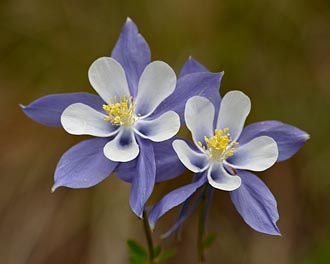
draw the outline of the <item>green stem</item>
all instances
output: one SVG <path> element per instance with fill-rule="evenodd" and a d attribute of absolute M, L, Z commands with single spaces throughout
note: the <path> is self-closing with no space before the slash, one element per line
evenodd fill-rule
<path fill-rule="evenodd" d="M 208 188 L 208 187 L 207 183 L 204 187 L 201 203 L 200 214 L 199 213 L 198 231 L 197 242 L 198 262 L 199 264 L 205 263 L 204 248 L 203 244 L 204 238 L 204 228 L 205 222 L 204 224 L 205 219 L 204 215 L 206 207 L 206 196 Z"/>
<path fill-rule="evenodd" d="M 154 264 L 155 263 L 154 258 L 154 252 L 153 247 L 154 249 L 153 242 L 150 227 L 148 219 L 147 212 L 145 211 L 143 211 L 143 222 L 145 234 L 147 242 L 148 247 L 149 257 L 150 264 Z"/>

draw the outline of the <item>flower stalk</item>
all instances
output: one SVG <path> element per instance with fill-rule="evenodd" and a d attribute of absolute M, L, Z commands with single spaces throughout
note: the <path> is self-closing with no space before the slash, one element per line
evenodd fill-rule
<path fill-rule="evenodd" d="M 144 209 L 143 214 L 143 223 L 145 235 L 147 242 L 149 258 L 149 263 L 151 264 L 155 264 L 154 248 L 151 232 L 150 226 L 149 224 L 147 212 Z"/>
<path fill-rule="evenodd" d="M 198 262 L 199 264 L 205 263 L 204 247 L 204 243 L 205 223 L 206 219 L 205 214 L 206 209 L 207 211 L 206 198 L 207 194 L 209 185 L 207 184 L 204 185 L 204 186 L 201 202 L 200 212 L 199 216 L 198 227 L 197 242 Z"/>

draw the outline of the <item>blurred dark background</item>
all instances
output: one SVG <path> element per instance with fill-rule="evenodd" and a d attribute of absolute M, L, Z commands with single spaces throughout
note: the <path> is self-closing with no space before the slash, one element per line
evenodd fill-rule
<path fill-rule="evenodd" d="M 275 1 L 265 0 L 240 1 L 236 0 L 189 0 L 145 1 L 101 0 L 92 1 L 64 0 L 1 0 L 0 5 L 0 147 L 0 263 L 16 264 L 63 263 L 127 263 L 128 255 L 125 242 L 129 237 L 145 243 L 142 231 L 142 222 L 135 217 L 128 207 L 129 186 L 112 176 L 94 188 L 79 190 L 61 188 L 51 195 L 50 190 L 53 183 L 53 173 L 60 156 L 71 146 L 83 138 L 68 135 L 61 129 L 45 127 L 30 120 L 19 110 L 18 103 L 27 104 L 45 94 L 81 91 L 93 92 L 87 78 L 87 68 L 97 57 L 109 55 L 119 35 L 122 26 L 128 16 L 134 20 L 151 47 L 153 60 L 160 59 L 170 63 L 178 73 L 186 58 L 191 55 L 213 71 L 225 71 L 221 89 L 222 96 L 228 90 L 239 89 L 248 94 L 252 101 L 252 110 L 247 123 L 270 119 L 282 120 L 305 130 L 312 136 L 301 151 L 290 160 L 278 164 L 268 171 L 259 175 L 267 184 L 277 198 L 280 215 L 279 225 L 283 237 L 266 236 L 251 230 L 242 220 L 231 203 L 228 193 L 217 191 L 210 214 L 208 232 L 219 234 L 216 242 L 207 253 L 207 263 L 308 264 L 330 263 L 330 204 L 329 146 L 328 137 L 330 133 L 330 0 L 279 0 Z M 178 254 L 167 263 L 195 263 L 196 223 L 197 213 L 184 225 L 182 241 L 177 242 L 173 237 L 161 242 L 165 248 L 178 247 Z M 189 174 L 158 186 L 151 202 L 158 200 L 161 195 L 191 180 Z M 175 210 L 161 219 L 154 235 L 155 241 L 174 222 Z"/>

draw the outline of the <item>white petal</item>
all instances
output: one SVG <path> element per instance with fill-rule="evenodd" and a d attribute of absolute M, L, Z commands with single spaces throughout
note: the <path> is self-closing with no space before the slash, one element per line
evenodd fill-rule
<path fill-rule="evenodd" d="M 251 103 L 249 97 L 243 93 L 239 91 L 231 91 L 226 94 L 221 101 L 220 110 L 217 123 L 217 128 L 220 129 L 229 128 L 229 132 L 233 141 L 236 141 L 240 135 L 244 125 L 246 119 L 250 111 L 251 107 Z"/>
<path fill-rule="evenodd" d="M 178 114 L 173 111 L 169 111 L 154 119 L 146 120 L 147 119 L 138 120 L 135 124 L 135 128 L 137 133 L 142 137 L 147 138 L 155 142 L 160 142 L 171 138 L 176 135 L 179 130 L 180 126 L 180 119 Z"/>
<path fill-rule="evenodd" d="M 234 154 L 229 160 L 233 167 L 237 169 L 245 169 L 255 171 L 261 171 L 265 170 L 273 165 L 277 161 L 278 155 L 278 149 L 275 140 L 270 137 L 266 136 L 262 136 L 255 138 L 242 146 L 237 148 L 238 149 Z"/>
<path fill-rule="evenodd" d="M 176 84 L 176 77 L 175 73 L 169 65 L 164 62 L 160 61 L 156 61 L 147 65 L 140 78 L 138 86 L 138 92 L 136 100 L 136 104 L 135 113 L 144 116 L 150 115 L 164 99 L 165 99 L 174 91 Z"/>
<path fill-rule="evenodd" d="M 139 152 L 139 146 L 136 141 L 133 129 L 129 128 L 121 127 L 119 133 L 111 141 L 106 144 L 103 150 L 106 157 L 112 161 L 125 162 L 135 159 L 138 156 Z"/>
<path fill-rule="evenodd" d="M 178 156 L 180 160 L 184 165 L 184 166 L 194 173 L 203 171 L 207 168 L 209 164 L 209 160 L 207 155 L 203 153 L 199 153 L 193 150 L 189 147 L 185 141 L 181 140 L 175 140 L 172 144 L 174 149 Z"/>
<path fill-rule="evenodd" d="M 61 116 L 61 122 L 64 129 L 69 133 L 75 135 L 90 135 L 100 137 L 107 137 L 116 134 L 118 130 L 118 127 L 112 125 L 111 123 L 104 120 L 106 116 L 87 105 L 80 103 L 76 103 L 67 107 L 63 112 Z"/>
<path fill-rule="evenodd" d="M 210 167 L 207 174 L 208 182 L 209 180 L 210 185 L 217 189 L 228 191 L 232 191 L 240 187 L 241 183 L 241 178 L 238 176 L 234 176 L 228 173 L 223 166 L 223 163 L 218 162 L 214 162 Z"/>
<path fill-rule="evenodd" d="M 89 80 L 91 84 L 95 90 L 107 104 L 111 100 L 109 99 L 115 96 L 118 98 L 121 96 L 125 96 L 129 97 L 130 94 L 124 70 L 118 62 L 112 58 L 108 57 L 101 57 L 92 63 L 90 67 L 88 72 Z"/>
<path fill-rule="evenodd" d="M 214 117 L 215 110 L 213 104 L 207 99 L 203 97 L 198 96 L 194 96 L 188 100 L 186 104 L 185 109 L 184 115 L 187 127 L 192 133 L 192 137 L 195 143 L 199 148 L 198 144 L 199 140 L 205 146 L 204 136 L 208 137 L 208 138 L 214 135 L 214 129 L 213 125 Z"/>

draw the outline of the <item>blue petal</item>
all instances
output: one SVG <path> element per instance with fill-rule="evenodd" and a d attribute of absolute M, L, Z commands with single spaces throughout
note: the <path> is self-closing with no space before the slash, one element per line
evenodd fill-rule
<path fill-rule="evenodd" d="M 104 102 L 99 96 L 83 92 L 75 93 L 54 94 L 48 95 L 40 98 L 34 101 L 27 106 L 21 106 L 24 113 L 33 120 L 44 125 L 50 126 L 61 127 L 61 123 L 60 118 L 63 111 L 70 105 L 76 103 L 82 103 L 90 106 L 96 110 L 103 112 L 102 107 Z"/>
<path fill-rule="evenodd" d="M 137 159 L 134 159 L 134 160 L 127 162 L 120 162 L 116 168 L 114 173 L 117 177 L 126 182 L 131 183 L 134 176 L 136 176 L 136 173 Z"/>
<path fill-rule="evenodd" d="M 219 92 L 220 84 L 223 74 L 223 72 L 219 73 L 199 72 L 185 75 L 177 81 L 177 85 L 175 91 L 166 99 L 161 103 L 154 113 L 154 115 L 159 115 L 167 111 L 171 110 L 177 112 L 180 116 L 180 120 L 181 124 L 184 124 L 184 111 L 185 105 L 187 100 L 193 96 L 197 95 L 208 98 L 214 105 L 217 113 L 220 103 L 220 96 Z"/>
<path fill-rule="evenodd" d="M 156 164 L 156 182 L 160 182 L 172 179 L 182 174 L 185 168 L 178 158 L 178 157 L 174 151 L 172 145 L 173 138 L 169 140 L 158 143 L 153 143 L 154 152 L 155 156 Z M 127 162 L 119 163 L 115 170 L 115 175 L 124 181 L 131 182 L 136 173 L 137 159 Z"/>
<path fill-rule="evenodd" d="M 184 76 L 185 75 L 193 73 L 204 72 L 208 72 L 207 68 L 191 57 L 189 57 L 182 68 L 179 76 L 180 78 Z"/>
<path fill-rule="evenodd" d="M 146 202 L 150 196 L 153 190 L 155 182 L 156 166 L 154 153 L 152 144 L 151 142 L 138 137 L 137 136 L 138 143 L 140 147 L 140 153 L 137 159 L 137 166 L 135 170 L 135 174 L 132 180 L 132 185 L 130 195 L 130 204 L 131 208 L 136 215 L 142 218 L 144 207 Z"/>
<path fill-rule="evenodd" d="M 185 220 L 192 214 L 199 204 L 202 199 L 203 195 L 203 189 L 201 189 L 197 190 L 198 194 L 194 200 L 193 197 L 194 196 L 190 196 L 183 204 L 180 210 L 179 214 L 175 223 L 166 233 L 162 234 L 161 238 L 164 239 L 168 238 L 170 236 L 175 232 L 177 232 L 177 235 L 180 236 L 180 231 Z"/>
<path fill-rule="evenodd" d="M 182 227 L 184 222 L 194 211 L 199 204 L 199 203 L 202 199 L 204 195 L 204 190 L 205 189 L 201 188 L 198 191 L 198 196 L 193 200 L 195 201 L 189 201 L 193 198 L 192 197 L 188 198 L 183 204 L 178 217 L 175 223 L 175 224 L 171 227 L 172 228 L 160 237 L 164 239 L 167 238 L 175 232 L 177 232 L 177 236 L 180 237 Z M 206 229 L 207 222 L 209 211 L 211 204 L 213 196 L 214 190 L 215 189 L 210 186 L 208 186 L 206 201 L 206 204 L 203 211 L 203 219 L 202 226 L 204 231 L 202 232 L 204 233 Z"/>
<path fill-rule="evenodd" d="M 253 138 L 265 135 L 273 138 L 276 142 L 278 147 L 279 155 L 277 161 L 282 161 L 288 159 L 296 153 L 309 138 L 309 136 L 306 132 L 299 129 L 293 126 L 277 121 L 266 121 L 262 122 L 257 122 L 250 125 L 244 128 L 238 141 L 241 145 L 246 143 L 253 139 Z"/>
<path fill-rule="evenodd" d="M 169 193 L 160 200 L 152 209 L 149 215 L 149 223 L 152 229 L 154 229 L 157 220 L 163 215 L 171 209 L 176 206 L 177 206 L 185 201 L 201 186 L 205 183 L 207 179 L 205 174 L 202 174 L 200 178 L 190 184 L 181 187 Z"/>
<path fill-rule="evenodd" d="M 238 174 L 241 178 L 242 182 L 241 186 L 236 190 L 230 193 L 232 201 L 240 214 L 248 225 L 255 230 L 260 232 L 272 235 L 280 235 L 280 232 L 276 224 L 279 218 L 279 215 L 277 209 L 277 204 L 275 198 L 267 187 L 258 177 L 253 174 L 249 172 L 243 171 L 239 171 Z"/>
<path fill-rule="evenodd" d="M 110 175 L 116 166 L 116 162 L 111 161 L 104 156 L 103 152 L 103 148 L 109 139 L 101 138 L 95 138 L 87 140 L 81 142 L 69 149 L 61 158 L 57 166 L 55 173 L 55 182 L 52 188 L 52 191 L 61 186 L 64 186 L 72 188 L 87 188 L 96 185 Z"/>
<path fill-rule="evenodd" d="M 154 148 L 156 164 L 156 182 L 161 182 L 167 180 L 172 179 L 182 174 L 185 169 L 185 168 L 179 159 L 172 146 L 172 144 L 173 140 L 178 138 L 174 138 L 169 140 L 158 143 L 154 143 Z"/>
<path fill-rule="evenodd" d="M 215 189 L 210 186 L 209 187 L 206 194 L 206 202 L 205 207 L 203 213 L 203 232 L 204 234 L 207 226 L 207 223 L 209 215 L 209 210 L 210 210 L 213 198 L 214 190 Z"/>
<path fill-rule="evenodd" d="M 139 34 L 138 29 L 135 23 L 129 18 L 128 18 L 125 24 L 122 29 L 120 36 L 112 52 L 111 56 L 119 62 L 123 67 L 125 71 L 128 83 L 132 96 L 135 97 L 137 93 L 138 82 L 143 71 L 145 67 L 149 64 L 151 59 L 151 55 L 149 47 L 147 43 L 141 34 Z"/>

